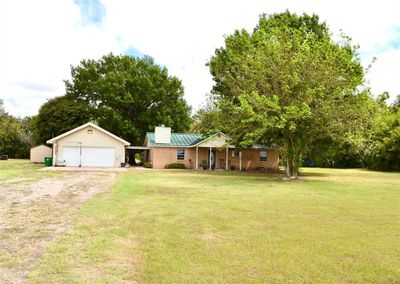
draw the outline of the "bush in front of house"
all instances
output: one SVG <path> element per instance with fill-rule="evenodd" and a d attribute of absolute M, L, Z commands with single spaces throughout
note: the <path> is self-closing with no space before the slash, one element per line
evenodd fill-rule
<path fill-rule="evenodd" d="M 152 163 L 150 162 L 144 162 L 143 165 L 143 167 L 148 168 L 152 168 Z"/>
<path fill-rule="evenodd" d="M 171 164 L 166 164 L 165 167 L 167 169 L 186 169 L 185 165 L 182 163 L 169 163 Z"/>

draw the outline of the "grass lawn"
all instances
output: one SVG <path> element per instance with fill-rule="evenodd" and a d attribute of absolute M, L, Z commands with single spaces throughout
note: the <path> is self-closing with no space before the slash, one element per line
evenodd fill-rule
<path fill-rule="evenodd" d="M 28 161 L 30 160 L 18 159 L 10 159 L 8 160 L 0 160 L 0 182 L 12 179 L 18 180 L 19 179 L 23 180 L 28 178 L 31 179 L 44 175 L 45 173 L 37 171 L 45 166 L 42 164 L 33 164 Z"/>
<path fill-rule="evenodd" d="M 49 247 L 30 275 L 28 281 L 35 283 L 119 283 L 123 282 L 162 283 L 261 283 L 269 282 L 316 283 L 400 283 L 400 174 L 356 170 L 306 169 L 300 182 L 284 182 L 279 175 L 267 175 L 259 173 L 238 173 L 179 171 L 134 171 L 121 175 L 109 193 L 96 197 L 81 208 L 75 217 L 73 227 Z"/>

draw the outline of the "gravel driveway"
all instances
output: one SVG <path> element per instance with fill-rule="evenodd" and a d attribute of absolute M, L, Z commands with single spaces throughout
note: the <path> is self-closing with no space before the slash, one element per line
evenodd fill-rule
<path fill-rule="evenodd" d="M 97 194 L 106 192 L 118 173 L 113 172 L 59 172 L 54 176 L 44 178 L 34 182 L 27 182 L 22 178 L 0 183 L 0 283 L 23 283 L 28 273 L 30 268 L 41 255 L 46 247 L 68 228 L 73 213 L 81 204 Z"/>

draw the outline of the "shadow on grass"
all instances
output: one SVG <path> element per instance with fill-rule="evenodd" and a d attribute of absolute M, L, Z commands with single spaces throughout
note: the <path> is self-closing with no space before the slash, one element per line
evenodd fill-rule
<path fill-rule="evenodd" d="M 196 177 L 200 178 L 209 176 L 216 177 L 223 179 L 240 179 L 261 180 L 278 182 L 282 182 L 285 176 L 285 172 L 263 172 L 254 170 L 244 171 L 194 171 L 182 170 L 181 173 L 189 176 Z"/>
<path fill-rule="evenodd" d="M 330 175 L 326 173 L 309 172 L 301 172 L 297 175 L 300 177 L 326 177 Z"/>

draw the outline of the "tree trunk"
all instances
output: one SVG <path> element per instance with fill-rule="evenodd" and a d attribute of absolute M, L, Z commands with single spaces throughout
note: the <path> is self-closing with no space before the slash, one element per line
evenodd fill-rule
<path fill-rule="evenodd" d="M 292 180 L 296 180 L 298 177 L 298 171 L 301 161 L 301 156 L 302 148 L 301 143 L 297 143 L 292 140 L 294 139 L 288 139 L 286 145 L 285 144 L 286 160 L 286 175 L 288 179 Z"/>
<path fill-rule="evenodd" d="M 287 171 L 286 169 L 287 176 L 290 180 L 294 180 L 298 178 L 298 169 L 297 158 L 294 156 L 288 156 L 287 159 Z"/>

